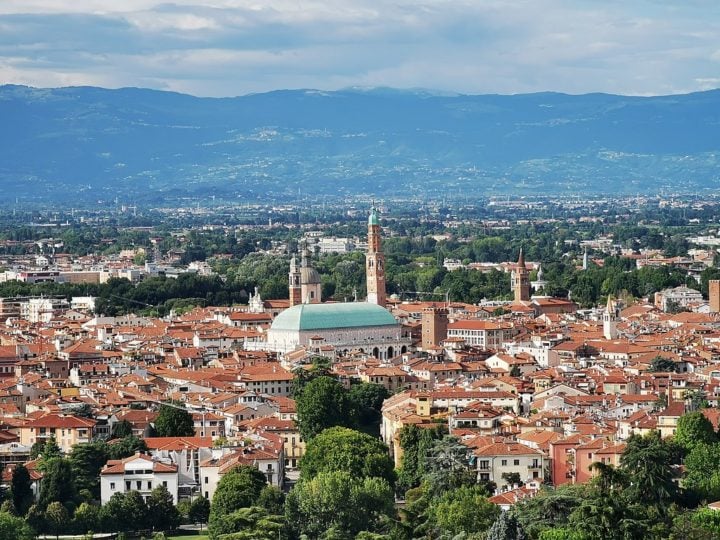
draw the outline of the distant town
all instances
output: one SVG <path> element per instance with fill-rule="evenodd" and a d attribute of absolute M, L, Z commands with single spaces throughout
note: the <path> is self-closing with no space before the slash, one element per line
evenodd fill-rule
<path fill-rule="evenodd" d="M 173 534 L 209 534 L 210 539 L 478 539 L 711 538 L 720 533 L 720 261 L 720 198 L 683 196 L 603 198 L 536 197 L 436 201 L 355 199 L 269 204 L 232 204 L 205 200 L 179 207 L 148 208 L 106 200 L 95 207 L 49 211 L 17 204 L 0 214 L 0 463 L 2 469 L 0 525 L 22 539 L 43 535 L 169 537 Z"/>

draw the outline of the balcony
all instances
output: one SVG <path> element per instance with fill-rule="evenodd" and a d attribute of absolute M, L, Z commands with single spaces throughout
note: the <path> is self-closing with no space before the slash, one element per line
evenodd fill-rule
<path fill-rule="evenodd" d="M 542 464 L 538 463 L 532 463 L 527 465 L 527 468 L 531 470 L 536 469 L 540 469 L 542 468 Z"/>

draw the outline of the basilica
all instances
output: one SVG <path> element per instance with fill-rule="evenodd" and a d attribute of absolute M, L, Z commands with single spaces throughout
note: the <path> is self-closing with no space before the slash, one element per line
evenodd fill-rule
<path fill-rule="evenodd" d="M 312 267 L 309 250 L 304 247 L 299 267 L 295 257 L 291 260 L 289 276 L 289 289 L 290 307 L 279 314 L 274 320 L 267 334 L 267 349 L 283 355 L 302 347 L 309 348 L 332 347 L 338 356 L 354 351 L 368 354 L 380 359 L 387 359 L 406 352 L 410 345 L 411 339 L 403 335 L 402 326 L 386 308 L 385 263 L 381 245 L 381 230 L 378 212 L 373 207 L 368 218 L 368 244 L 366 259 L 367 298 L 365 302 L 322 303 L 321 282 L 319 273 Z"/>

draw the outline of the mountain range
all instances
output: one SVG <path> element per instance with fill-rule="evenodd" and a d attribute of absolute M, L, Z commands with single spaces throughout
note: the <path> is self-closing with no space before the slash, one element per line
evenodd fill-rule
<path fill-rule="evenodd" d="M 202 98 L 170 92 L 130 88 L 112 90 L 90 87 L 46 89 L 7 85 L 0 87 L 0 203 L 18 199 L 43 202 L 94 201 L 119 197 L 128 202 L 156 204 L 188 198 L 212 196 L 232 200 L 291 200 L 299 194 L 316 196 L 368 194 L 383 195 L 445 195 L 480 196 L 512 194 L 695 192 L 716 189 L 720 183 L 720 90 L 658 97 L 633 97 L 603 94 L 572 95 L 553 93 L 510 95 L 437 94 L 430 91 L 353 88 L 339 91 L 287 90 L 229 98 Z"/>

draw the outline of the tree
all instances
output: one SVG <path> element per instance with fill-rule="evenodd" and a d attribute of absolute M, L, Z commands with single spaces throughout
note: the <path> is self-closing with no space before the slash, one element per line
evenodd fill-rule
<path fill-rule="evenodd" d="M 23 519 L 4 512 L 0 512 L 0 537 L 4 540 L 32 540 L 35 538 L 35 534 L 31 528 Z"/>
<path fill-rule="evenodd" d="M 384 400 L 388 398 L 390 394 L 384 386 L 377 384 L 364 382 L 359 384 L 355 384 L 350 387 L 349 397 L 357 414 L 359 425 L 365 429 L 371 431 L 376 432 L 381 419 L 381 410 Z"/>
<path fill-rule="evenodd" d="M 75 477 L 71 463 L 68 459 L 60 458 L 54 458 L 45 462 L 44 474 L 39 497 L 39 504 L 41 508 L 46 508 L 53 502 L 59 502 L 63 504 L 74 503 L 77 498 L 77 493 L 75 483 Z"/>
<path fill-rule="evenodd" d="M 384 478 L 390 485 L 394 485 L 395 475 L 393 468 L 393 463 L 389 456 L 387 448 L 380 440 L 354 430 L 342 427 L 333 427 L 325 430 L 308 442 L 305 453 L 300 463 L 301 475 L 302 479 L 310 479 L 323 472 L 345 471 L 358 478 L 373 477 Z"/>
<path fill-rule="evenodd" d="M 66 508 L 61 503 L 56 501 L 49 504 L 45 512 L 46 522 L 51 532 L 55 534 L 56 538 L 69 527 L 70 522 L 70 518 Z"/>
<path fill-rule="evenodd" d="M 520 473 L 516 472 L 508 473 L 506 472 L 501 475 L 502 480 L 504 480 L 508 486 L 517 486 L 522 484 Z"/>
<path fill-rule="evenodd" d="M 662 373 L 677 372 L 677 365 L 671 359 L 667 358 L 657 355 L 651 360 L 650 367 L 650 372 L 658 372 Z"/>
<path fill-rule="evenodd" d="M 20 517 L 25 516 L 27 512 L 34 502 L 34 497 L 30 475 L 27 469 L 23 464 L 18 464 L 13 470 L 11 481 L 11 490 L 12 502 L 16 512 Z"/>
<path fill-rule="evenodd" d="M 147 528 L 150 518 L 148 508 L 143 498 L 138 491 L 130 491 L 126 493 L 122 503 L 122 508 L 121 515 L 128 524 L 124 530 L 137 530 Z"/>
<path fill-rule="evenodd" d="M 212 500 L 209 521 L 209 529 L 212 534 L 220 525 L 222 517 L 230 514 L 241 508 L 253 506 L 266 484 L 266 476 L 253 467 L 243 465 L 235 468 L 224 475 L 219 482 Z"/>
<path fill-rule="evenodd" d="M 199 496 L 190 503 L 188 514 L 189 519 L 193 523 L 207 523 L 210 515 L 210 502 L 206 497 Z"/>
<path fill-rule="evenodd" d="M 147 500 L 148 518 L 149 525 L 151 525 L 153 529 L 168 530 L 176 529 L 180 523 L 180 514 L 174 504 L 173 496 L 165 486 L 161 485 L 153 489 Z"/>
<path fill-rule="evenodd" d="M 131 456 L 138 452 L 142 453 L 147 451 L 148 449 L 146 442 L 142 439 L 135 436 L 128 436 L 115 441 L 107 445 L 108 454 L 108 458 L 114 460 L 123 459 Z"/>
<path fill-rule="evenodd" d="M 535 497 L 524 499 L 515 506 L 517 517 L 531 538 L 537 538 L 541 532 L 549 529 L 566 526 L 571 515 L 580 505 L 584 498 L 586 487 L 580 484 L 565 484 L 554 489 L 550 488 L 542 488 Z"/>
<path fill-rule="evenodd" d="M 112 495 L 108 501 L 101 507 L 100 512 L 101 529 L 106 532 L 125 531 L 129 531 L 132 525 L 132 520 L 128 521 L 125 515 L 125 504 L 126 493 L 118 492 Z"/>
<path fill-rule="evenodd" d="M 357 478 L 345 471 L 321 472 L 312 479 L 301 480 L 287 496 L 285 517 L 288 525 L 296 536 L 303 534 L 310 538 L 321 538 L 326 531 L 333 528 L 342 534 L 352 538 L 361 531 L 380 532 L 383 521 L 395 515 L 393 490 L 383 478 Z"/>
<path fill-rule="evenodd" d="M 265 508 L 254 506 L 239 509 L 230 514 L 223 516 L 215 523 L 210 535 L 211 540 L 219 538 L 223 540 L 277 540 L 284 528 L 284 516 L 269 514 Z"/>
<path fill-rule="evenodd" d="M 428 484 L 428 489 L 431 496 L 436 497 L 447 491 L 459 488 L 464 485 L 473 485 L 477 481 L 474 471 L 470 469 L 469 451 L 468 447 L 460 443 L 456 437 L 446 436 L 442 439 L 433 441 L 425 458 L 425 463 L 424 467 L 426 472 L 425 478 Z"/>
<path fill-rule="evenodd" d="M 101 512 L 100 507 L 84 502 L 77 507 L 73 519 L 73 530 L 77 533 L 83 534 L 92 531 L 97 531 L 101 529 Z"/>
<path fill-rule="evenodd" d="M 676 443 L 682 447 L 686 452 L 690 452 L 696 445 L 701 443 L 710 444 L 717 442 L 717 437 L 712 424 L 702 412 L 697 411 L 685 414 L 679 418 L 674 439 Z"/>
<path fill-rule="evenodd" d="M 500 513 L 499 507 L 488 501 L 486 492 L 479 486 L 463 486 L 455 490 L 446 492 L 436 501 L 432 503 L 429 512 L 429 524 L 435 535 L 452 536 L 462 533 L 481 533 L 486 531 L 494 522 Z"/>
<path fill-rule="evenodd" d="M 160 408 L 158 416 L 155 422 L 155 429 L 159 437 L 176 437 L 195 436 L 194 422 L 191 414 L 178 404 L 171 406 L 163 404 Z"/>
<path fill-rule="evenodd" d="M 322 376 L 330 376 L 332 363 L 329 358 L 321 356 L 314 356 L 311 360 L 311 366 L 308 370 L 304 367 L 298 367 L 293 371 L 292 394 L 293 398 L 297 399 L 310 381 Z"/>
<path fill-rule="evenodd" d="M 297 414 L 298 418 L 297 422 L 300 433 L 305 441 L 309 441 L 325 429 L 335 426 L 353 427 L 355 423 L 355 413 L 353 405 L 342 385 L 336 380 L 327 376 L 322 376 L 314 379 L 308 383 L 296 399 Z"/>
<path fill-rule="evenodd" d="M 75 475 L 75 484 L 78 491 L 84 490 L 88 490 L 96 500 L 100 498 L 100 483 L 99 476 L 102 468 L 108 460 L 109 454 L 108 448 L 106 442 L 94 442 L 75 445 L 72 449 L 68 457 Z"/>
<path fill-rule="evenodd" d="M 666 442 L 661 439 L 658 432 L 652 432 L 642 438 L 634 434 L 628 439 L 626 448 L 620 460 L 621 468 L 629 478 L 629 485 L 626 490 L 630 503 L 646 504 L 653 504 L 660 510 L 674 500 L 677 494 L 677 486 L 673 480 L 674 476 L 673 465 L 678 456 L 674 449 Z"/>
<path fill-rule="evenodd" d="M 262 489 L 256 505 L 265 509 L 271 515 L 281 515 L 284 510 L 285 494 L 275 486 L 267 485 Z"/>
<path fill-rule="evenodd" d="M 62 452 L 60 448 L 57 444 L 54 436 L 51 436 L 43 445 L 38 456 L 41 460 L 40 468 L 42 469 L 47 462 L 55 458 L 58 458 L 62 456 Z"/>
<path fill-rule="evenodd" d="M 685 458 L 684 463 L 686 474 L 685 478 L 683 482 L 685 488 L 695 493 L 700 500 L 713 501 L 720 499 L 720 444 L 709 444 L 700 442 L 695 444 L 693 448 Z"/>
<path fill-rule="evenodd" d="M 420 428 L 412 423 L 403 427 L 400 431 L 400 446 L 402 450 L 402 460 L 398 473 L 397 488 L 400 493 L 404 493 L 408 490 L 419 486 L 425 473 L 425 464 L 429 449 L 435 440 L 441 439 L 447 432 L 447 428 L 445 424 L 432 428 Z"/>
<path fill-rule="evenodd" d="M 512 512 L 502 512 L 490 528 L 487 535 L 486 540 L 524 540 L 527 538 L 523 528 Z"/>
<path fill-rule="evenodd" d="M 115 423 L 112 428 L 111 435 L 111 439 L 120 439 L 134 435 L 133 434 L 133 427 L 131 423 L 126 420 L 122 420 Z"/>

